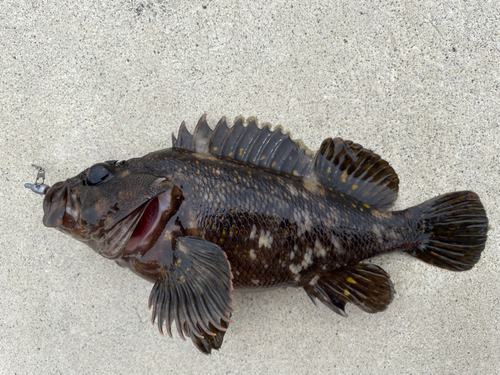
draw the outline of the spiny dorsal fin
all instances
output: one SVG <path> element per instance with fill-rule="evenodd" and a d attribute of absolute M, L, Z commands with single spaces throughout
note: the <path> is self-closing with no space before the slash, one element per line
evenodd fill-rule
<path fill-rule="evenodd" d="M 331 186 L 342 192 L 347 194 L 368 205 L 379 208 L 388 208 L 393 205 L 397 197 L 399 180 L 395 171 L 389 164 L 378 155 L 358 144 L 338 138 L 333 139 L 329 138 L 322 143 L 315 157 L 313 171 L 318 181 L 327 186 Z"/>
<path fill-rule="evenodd" d="M 213 131 L 206 122 L 206 115 L 202 115 L 192 135 L 187 131 L 184 121 L 181 125 L 177 138 L 172 134 L 172 146 L 199 153 L 208 153 L 263 167 L 298 176 L 305 176 L 313 164 L 311 153 L 301 142 L 292 140 L 288 133 L 283 134 L 282 129 L 278 126 L 271 130 L 268 124 L 259 127 L 256 118 L 251 117 L 245 121 L 242 117 L 238 117 L 231 129 L 227 124 L 225 116 L 220 120 Z"/>
<path fill-rule="evenodd" d="M 225 116 L 220 120 L 213 131 L 206 122 L 206 115 L 202 115 L 192 136 L 188 131 L 183 121 L 176 139 L 172 134 L 173 146 L 199 153 L 209 153 L 300 177 L 316 180 L 324 185 L 350 195 L 368 205 L 379 208 L 388 208 L 392 206 L 397 197 L 398 185 L 398 178 L 392 167 L 378 155 L 358 144 L 338 138 L 325 140 L 315 156 L 299 141 L 292 140 L 288 133 L 284 134 L 279 126 L 271 130 L 268 124 L 259 127 L 256 119 L 252 117 L 245 120 L 239 116 L 231 128 L 227 124 Z"/>
<path fill-rule="evenodd" d="M 174 146 L 174 147 L 178 147 L 183 149 L 192 150 L 194 149 L 193 138 L 193 136 L 189 132 L 186 127 L 185 123 L 183 120 L 179 129 L 178 137 L 176 140 L 173 134 L 172 135 L 172 142 Z"/>

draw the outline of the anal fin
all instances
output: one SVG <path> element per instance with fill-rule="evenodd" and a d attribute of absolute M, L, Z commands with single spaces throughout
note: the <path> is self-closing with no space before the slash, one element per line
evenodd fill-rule
<path fill-rule="evenodd" d="M 313 278 L 304 288 L 306 292 L 311 298 L 315 297 L 335 312 L 343 316 L 347 316 L 344 309 L 347 302 L 354 304 L 364 311 L 370 313 L 376 313 L 385 310 L 392 301 L 394 293 L 394 288 L 388 274 L 381 268 L 375 265 L 369 264 L 358 264 L 346 268 L 322 274 Z"/>

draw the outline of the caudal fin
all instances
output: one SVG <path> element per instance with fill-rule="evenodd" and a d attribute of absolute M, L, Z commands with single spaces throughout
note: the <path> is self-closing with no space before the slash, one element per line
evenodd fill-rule
<path fill-rule="evenodd" d="M 455 271 L 465 271 L 470 269 L 479 261 L 481 253 L 484 249 L 488 230 L 488 219 L 484 208 L 477 194 L 470 191 L 461 191 L 447 194 L 434 198 L 414 208 L 419 211 L 424 224 L 427 237 L 419 247 L 408 252 L 412 255 L 428 263 L 447 269 Z"/>

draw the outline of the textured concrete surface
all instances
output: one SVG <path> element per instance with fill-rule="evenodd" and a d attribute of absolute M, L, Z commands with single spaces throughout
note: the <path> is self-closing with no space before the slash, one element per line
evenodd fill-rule
<path fill-rule="evenodd" d="M 499 205 L 500 201 L 500 4 L 497 0 L 403 1 L 259 1 L 80 1 L 55 2 L 5 0 L 0 17 L 0 211 L 0 373 L 292 373 L 497 373 L 500 359 Z M 371 316 L 349 305 L 347 320 L 322 307 L 315 307 L 302 290 L 292 289 L 255 294 L 236 294 L 234 319 L 221 350 L 208 357 L 199 353 L 190 342 L 162 337 L 150 324 L 147 300 L 152 286 L 59 232 L 42 227 L 42 199 L 22 187 L 36 177 L 31 162 L 46 167 L 48 184 L 74 175 L 97 161 L 137 157 L 170 145 L 170 135 L 184 119 L 192 130 L 199 116 L 206 112 L 212 125 L 222 116 L 258 116 L 260 120 L 282 125 L 314 150 L 326 136 L 341 136 L 375 150 L 393 165 L 401 180 L 398 210 L 439 194 L 464 189 L 475 190 L 481 197 L 490 217 L 489 241 L 480 261 L 471 272 L 455 273 L 439 269 L 400 253 L 372 259 L 390 273 L 398 294 L 386 312 Z"/>

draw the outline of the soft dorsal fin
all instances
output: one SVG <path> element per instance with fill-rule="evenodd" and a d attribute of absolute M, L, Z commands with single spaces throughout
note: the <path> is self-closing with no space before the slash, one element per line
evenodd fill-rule
<path fill-rule="evenodd" d="M 393 168 L 384 160 L 380 156 L 358 144 L 338 138 L 327 138 L 322 144 L 315 157 L 313 171 L 318 181 L 327 186 L 332 186 L 364 203 L 377 208 L 388 208 L 392 206 L 397 198 L 399 178 Z"/>
<path fill-rule="evenodd" d="M 259 127 L 255 118 L 251 117 L 245 121 L 240 117 L 236 119 L 234 124 L 230 129 L 224 116 L 213 130 L 207 125 L 206 115 L 202 115 L 192 135 L 182 122 L 177 138 L 172 134 L 172 146 L 199 153 L 209 153 L 300 177 L 315 180 L 327 186 L 349 195 L 371 206 L 379 208 L 388 208 L 392 206 L 397 197 L 398 185 L 398 178 L 392 167 L 378 155 L 358 144 L 338 138 L 325 140 L 314 156 L 300 141 L 292 140 L 288 133 L 284 134 L 279 126 L 271 130 L 268 124 Z"/>

